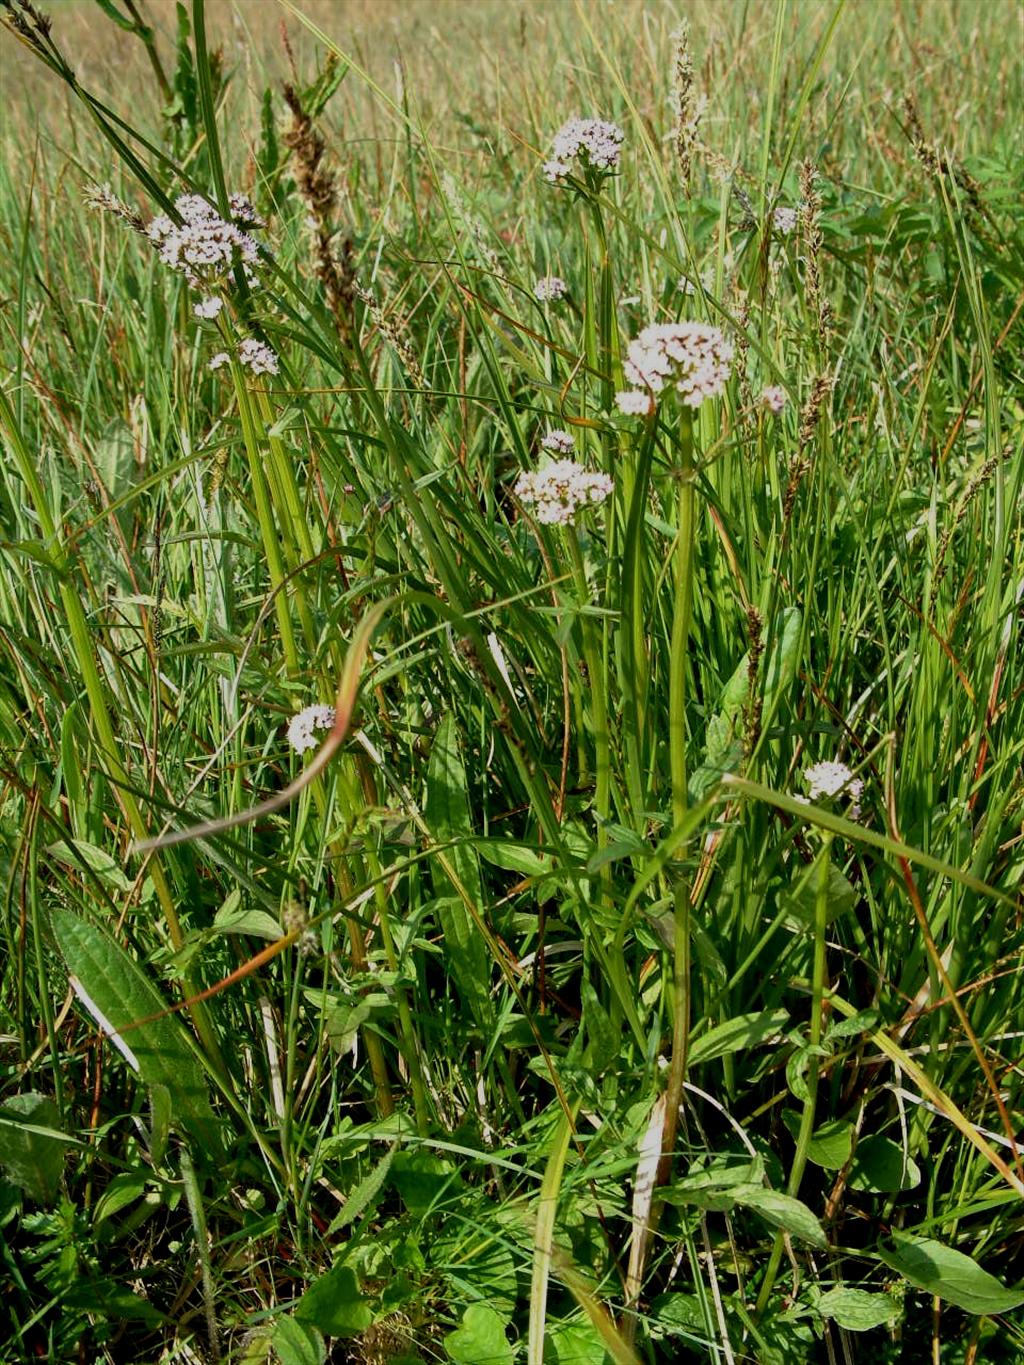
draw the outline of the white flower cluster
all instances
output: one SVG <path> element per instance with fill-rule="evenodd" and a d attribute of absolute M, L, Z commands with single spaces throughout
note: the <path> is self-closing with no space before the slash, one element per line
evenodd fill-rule
<path fill-rule="evenodd" d="M 609 172 L 617 169 L 624 136 L 623 130 L 614 123 L 598 119 L 573 118 L 566 122 L 555 136 L 552 146 L 552 156 L 543 166 L 544 176 L 552 183 L 561 183 L 573 172 L 573 161 L 579 161 L 583 169 Z"/>
<path fill-rule="evenodd" d="M 575 444 L 572 435 L 564 429 L 550 429 L 540 442 L 543 449 L 563 454 L 570 454 L 574 452 Z"/>
<path fill-rule="evenodd" d="M 761 403 L 776 415 L 781 413 L 785 408 L 787 403 L 787 393 L 781 386 L 771 385 L 763 388 L 761 395 Z"/>
<path fill-rule="evenodd" d="M 335 708 L 323 703 L 315 703 L 305 708 L 292 717 L 288 727 L 287 738 L 293 750 L 300 754 L 317 746 L 316 731 L 328 731 L 334 727 L 336 715 Z"/>
<path fill-rule="evenodd" d="M 782 235 L 790 235 L 796 227 L 798 215 L 796 210 L 790 207 L 780 206 L 773 211 L 772 222 L 775 230 Z"/>
<path fill-rule="evenodd" d="M 192 285 L 220 278 L 227 274 L 238 259 L 250 275 L 260 259 L 256 240 L 235 223 L 224 220 L 213 205 L 201 195 L 185 194 L 176 198 L 175 208 L 182 221 L 179 225 L 166 215 L 154 216 L 147 229 L 147 234 L 159 251 L 160 258 L 168 265 L 183 272 Z M 245 195 L 232 195 L 231 199 L 232 211 L 245 226 L 261 226 L 262 222 Z"/>
<path fill-rule="evenodd" d="M 659 393 L 667 386 L 673 386 L 686 405 L 696 409 L 707 398 L 721 396 L 729 377 L 734 348 L 719 328 L 703 323 L 656 324 L 648 325 L 629 345 L 623 368 L 627 378 L 647 401 L 646 409 L 633 391 L 617 395 L 620 410 L 631 415 L 650 411 L 650 395 Z"/>
<path fill-rule="evenodd" d="M 514 488 L 516 496 L 524 503 L 533 507 L 538 521 L 544 524 L 570 524 L 580 508 L 601 503 L 611 494 L 613 487 L 612 479 L 602 473 L 591 472 L 570 460 L 558 460 L 534 472 L 521 474 Z"/>
<path fill-rule="evenodd" d="M 193 312 L 196 317 L 205 320 L 213 320 L 218 316 L 223 306 L 223 299 L 218 296 L 211 296 L 202 299 L 193 306 Z"/>
<path fill-rule="evenodd" d="M 535 284 L 534 289 L 535 298 L 541 302 L 556 302 L 565 298 L 568 293 L 568 286 L 563 278 L 556 276 L 546 276 L 538 279 Z"/>
<path fill-rule="evenodd" d="M 279 362 L 276 353 L 267 345 L 254 338 L 246 338 L 240 342 L 238 354 L 241 363 L 249 369 L 255 376 L 264 373 L 277 374 L 279 370 Z"/>
<path fill-rule="evenodd" d="M 813 801 L 823 798 L 832 798 L 842 793 L 849 797 L 855 814 L 864 785 L 862 780 L 854 777 L 850 768 L 838 761 L 822 761 L 804 770 L 804 779 L 807 784 L 809 797 Z"/>
<path fill-rule="evenodd" d="M 654 410 L 654 401 L 651 395 L 645 390 L 632 390 L 617 393 L 616 398 L 619 409 L 625 416 L 648 416 Z"/>
<path fill-rule="evenodd" d="M 246 338 L 240 342 L 237 354 L 241 364 L 249 369 L 253 375 L 267 373 L 276 375 L 279 371 L 279 360 L 277 354 L 267 345 L 254 338 Z M 229 353 L 221 351 L 214 355 L 208 363 L 209 370 L 217 370 L 230 361 Z"/>

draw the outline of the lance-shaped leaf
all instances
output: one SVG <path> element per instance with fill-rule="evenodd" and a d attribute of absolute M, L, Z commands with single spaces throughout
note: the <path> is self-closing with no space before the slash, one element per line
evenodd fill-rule
<path fill-rule="evenodd" d="M 163 1086 L 171 1099 L 172 1119 L 205 1147 L 220 1151 L 220 1142 L 203 1072 L 195 1047 L 178 1018 L 164 1014 L 169 1004 L 138 965 L 110 934 L 61 907 L 51 910 L 52 931 L 67 965 L 78 999 L 148 1086 Z"/>

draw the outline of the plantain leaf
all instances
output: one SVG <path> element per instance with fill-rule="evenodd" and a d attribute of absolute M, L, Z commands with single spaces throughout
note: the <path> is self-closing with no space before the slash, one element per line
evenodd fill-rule
<path fill-rule="evenodd" d="M 780 1033 L 789 1021 L 788 1011 L 779 1009 L 741 1015 L 712 1028 L 692 1043 L 689 1060 L 691 1065 L 701 1064 L 742 1049 L 755 1046 Z"/>
<path fill-rule="evenodd" d="M 134 960 L 110 934 L 61 907 L 51 910 L 51 922 L 55 939 L 66 962 L 80 1000 L 148 1086 L 163 1086 L 170 1097 L 173 1119 L 203 1145 L 219 1152 L 221 1146 L 202 1068 L 194 1045 L 177 1017 L 151 1018 L 167 1010 L 167 1002 Z"/>
<path fill-rule="evenodd" d="M 900 1274 L 917 1288 L 976 1315 L 1007 1314 L 1024 1303 L 1024 1289 L 1008 1289 L 996 1278 L 984 1270 L 969 1256 L 934 1240 L 897 1232 L 892 1234 L 893 1248 L 878 1246 L 877 1255 L 883 1263 Z"/>
<path fill-rule="evenodd" d="M 8 1179 L 39 1204 L 50 1205 L 56 1197 L 62 1172 L 65 1146 L 70 1141 L 60 1130 L 60 1114 L 53 1100 L 35 1091 L 10 1096 L 0 1108 L 0 1162 Z"/>
<path fill-rule="evenodd" d="M 870 1292 L 853 1288 L 838 1287 L 823 1294 L 817 1302 L 816 1306 L 821 1315 L 836 1322 L 838 1326 L 850 1331 L 865 1331 L 891 1322 L 900 1312 L 899 1304 L 888 1293 Z"/>

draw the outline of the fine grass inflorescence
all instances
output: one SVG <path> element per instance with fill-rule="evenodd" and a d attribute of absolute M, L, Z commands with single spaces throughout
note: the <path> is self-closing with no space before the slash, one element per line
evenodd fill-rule
<path fill-rule="evenodd" d="M 653 4 L 166 0 L 0 0 L 5 105 L 0 203 L 0 789 L 0 1360 L 544 1364 L 1024 1360 L 1024 1075 L 1024 701 L 1022 73 L 1011 0 L 848 3 Z"/>

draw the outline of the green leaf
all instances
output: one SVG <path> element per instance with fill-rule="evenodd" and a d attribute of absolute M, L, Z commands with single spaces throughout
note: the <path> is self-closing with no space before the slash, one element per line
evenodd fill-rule
<path fill-rule="evenodd" d="M 167 1321 L 166 1316 L 151 1303 L 127 1288 L 104 1280 L 85 1280 L 75 1284 L 62 1294 L 61 1302 L 64 1309 L 74 1308 L 96 1315 L 102 1315 L 115 1324 L 126 1320 L 141 1321 L 155 1327 Z"/>
<path fill-rule="evenodd" d="M 785 1194 L 757 1186 L 743 1186 L 734 1188 L 732 1192 L 735 1202 L 751 1209 L 767 1222 L 801 1240 L 819 1247 L 826 1246 L 826 1238 L 820 1223 L 808 1207 L 799 1200 Z"/>
<path fill-rule="evenodd" d="M 784 1008 L 740 1015 L 712 1028 L 692 1043 L 689 1059 L 690 1065 L 702 1064 L 728 1054 L 757 1045 L 780 1033 L 789 1022 L 789 1014 Z"/>
<path fill-rule="evenodd" d="M 851 1123 L 841 1120 L 831 1120 L 821 1125 L 812 1135 L 807 1155 L 813 1163 L 827 1170 L 840 1170 L 849 1159 L 853 1144 L 854 1129 Z M 801 1120 L 799 1115 L 787 1109 L 782 1115 L 784 1123 L 795 1139 L 799 1132 Z"/>
<path fill-rule="evenodd" d="M 216 1122 L 209 1100 L 204 1075 L 192 1042 L 176 1017 L 151 1018 L 166 1011 L 168 1004 L 140 967 L 111 935 L 61 907 L 49 912 L 54 935 L 72 977 L 77 980 L 79 998 L 108 1036 L 115 1030 L 115 1043 L 148 1085 L 163 1085 L 171 1096 L 174 1118 L 211 1152 L 222 1149 Z M 128 1028 L 143 1019 L 151 1021 Z"/>
<path fill-rule="evenodd" d="M 983 1269 L 971 1257 L 934 1240 L 894 1231 L 892 1238 L 895 1245 L 892 1249 L 879 1245 L 877 1255 L 884 1264 L 901 1275 L 917 1288 L 961 1308 L 968 1313 L 990 1315 L 1007 1313 L 1024 1304 L 1024 1289 L 1007 1289 L 1000 1281 Z"/>
<path fill-rule="evenodd" d="M 349 1225 L 367 1209 L 375 1205 L 377 1197 L 389 1172 L 398 1146 L 393 1146 L 370 1172 L 349 1193 L 345 1203 L 328 1228 L 326 1236 L 330 1237 Z"/>
<path fill-rule="evenodd" d="M 215 915 L 213 925 L 215 931 L 222 934 L 245 934 L 274 941 L 283 936 L 280 924 L 267 912 L 257 909 L 246 909 L 242 907 L 240 892 L 236 889 L 231 892 Z"/>
<path fill-rule="evenodd" d="M 322 1336 L 316 1328 L 297 1321 L 291 1317 L 282 1317 L 276 1322 L 272 1339 L 274 1349 L 281 1365 L 326 1365 L 326 1347 Z"/>
<path fill-rule="evenodd" d="M 549 1320 L 546 1325 L 546 1335 L 544 1357 L 545 1365 L 604 1365 L 608 1358 L 604 1342 L 596 1327 L 588 1319 L 577 1319 L 570 1322 Z"/>
<path fill-rule="evenodd" d="M 583 1054 L 583 1063 L 589 1075 L 599 1077 L 619 1054 L 621 1047 L 621 1034 L 614 1026 L 588 976 L 584 973 L 581 983 L 581 1001 L 582 1005 L 581 1036 L 585 1038 L 585 1046 Z"/>
<path fill-rule="evenodd" d="M 514 872 L 526 877 L 542 877 L 551 873 L 554 865 L 552 855 L 541 853 L 532 848 L 509 839 L 480 839 L 476 845 L 480 856 L 493 865 L 508 871 Z"/>
<path fill-rule="evenodd" d="M 807 927 L 814 924 L 820 869 L 816 861 L 801 873 L 786 900 L 786 906 L 793 914 L 795 920 Z M 826 923 L 829 924 L 852 909 L 857 899 L 857 892 L 844 874 L 830 862 L 828 868 L 827 886 L 825 891 L 826 907 Z"/>
<path fill-rule="evenodd" d="M 150 1154 L 153 1164 L 158 1167 L 162 1164 L 167 1148 L 169 1133 L 173 1115 L 170 1093 L 163 1084 L 153 1084 L 150 1089 L 151 1124 L 150 1143 Z"/>
<path fill-rule="evenodd" d="M 368 1329 L 373 1320 L 373 1313 L 367 1298 L 361 1294 L 356 1274 L 349 1266 L 343 1264 L 335 1266 L 312 1284 L 296 1305 L 294 1316 L 298 1322 L 315 1327 L 321 1332 L 329 1336 L 353 1337 Z"/>
<path fill-rule="evenodd" d="M 431 1263 L 445 1275 L 453 1302 L 482 1300 L 501 1313 L 511 1316 L 515 1309 L 518 1292 L 515 1261 L 511 1249 L 502 1238 L 488 1233 L 484 1226 L 484 1214 L 482 1210 L 478 1220 L 469 1221 L 460 1229 L 457 1237 L 440 1239 L 432 1248 Z"/>
<path fill-rule="evenodd" d="M 470 842 L 474 834 L 465 773 L 454 716 L 450 713 L 440 722 L 432 747 L 428 767 L 424 815 L 435 837 L 441 841 L 458 840 L 444 854 L 453 874 L 478 911 L 483 913 L 484 899 L 477 853 Z M 491 957 L 481 931 L 458 894 L 453 897 L 441 895 L 435 906 L 445 941 L 447 957 L 457 988 L 480 1025 L 487 1030 L 493 1025 L 493 1009 L 490 997 Z M 456 884 L 439 862 L 434 864 L 435 885 L 439 891 Z"/>
<path fill-rule="evenodd" d="M 919 1167 L 897 1143 L 881 1135 L 874 1135 L 863 1139 L 857 1145 L 848 1185 L 853 1189 L 874 1192 L 895 1193 L 905 1189 L 913 1189 L 920 1183 L 921 1175 Z"/>
<path fill-rule="evenodd" d="M 506 1323 L 492 1307 L 478 1302 L 466 1308 L 460 1327 L 445 1338 L 444 1345 L 449 1357 L 458 1365 L 513 1365 L 513 1350 L 505 1335 Z"/>
<path fill-rule="evenodd" d="M 839 1287 L 822 1294 L 816 1305 L 822 1316 L 836 1322 L 839 1327 L 852 1331 L 865 1331 L 891 1322 L 900 1313 L 900 1307 L 892 1297 L 885 1293 L 875 1293 L 852 1288 Z"/>
<path fill-rule="evenodd" d="M 69 1140 L 60 1130 L 60 1114 L 53 1100 L 35 1091 L 10 1096 L 0 1108 L 0 1162 L 9 1180 L 39 1204 L 50 1205 L 56 1197 L 63 1168 L 65 1148 Z"/>
<path fill-rule="evenodd" d="M 95 873 L 107 886 L 123 891 L 130 889 L 132 882 L 112 856 L 101 848 L 86 841 L 67 839 L 49 846 L 46 850 L 48 856 L 72 870 L 79 871 L 83 864 Z"/>
<path fill-rule="evenodd" d="M 749 652 L 744 655 L 722 692 L 717 710 L 707 725 L 703 760 L 690 776 L 688 788 L 691 801 L 699 802 L 723 773 L 737 770 L 743 757 L 742 730 L 750 693 L 749 664 Z"/>
<path fill-rule="evenodd" d="M 131 19 L 121 14 L 116 8 L 112 0 L 94 0 L 100 9 L 121 28 L 130 33 L 138 32 L 138 25 Z"/>
<path fill-rule="evenodd" d="M 393 1181 L 411 1213 L 415 1215 L 423 1215 L 430 1211 L 445 1194 L 451 1195 L 458 1192 L 461 1181 L 453 1163 L 424 1150 L 396 1152 L 392 1169 Z"/>
<path fill-rule="evenodd" d="M 706 1329 L 705 1313 L 700 1300 L 696 1294 L 677 1292 L 667 1292 L 659 1295 L 651 1302 L 649 1313 L 651 1335 L 656 1339 L 665 1335 L 697 1336 L 702 1339 Z"/>
<path fill-rule="evenodd" d="M 113 1177 L 94 1206 L 92 1217 L 93 1226 L 97 1226 L 134 1202 L 145 1193 L 147 1182 L 146 1172 L 123 1172 Z"/>

